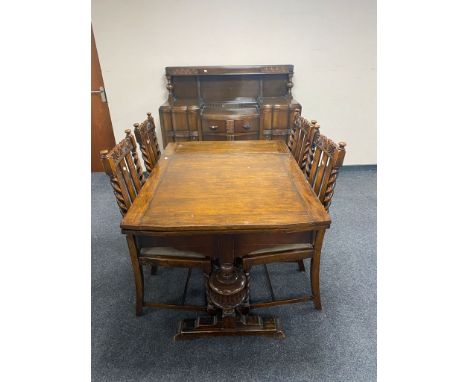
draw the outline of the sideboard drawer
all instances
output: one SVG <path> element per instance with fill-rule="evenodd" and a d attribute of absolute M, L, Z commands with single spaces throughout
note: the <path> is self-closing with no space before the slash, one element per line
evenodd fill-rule
<path fill-rule="evenodd" d="M 234 122 L 234 129 L 235 133 L 245 133 L 258 132 L 259 128 L 259 122 L 258 118 L 250 118 L 246 119 L 236 120 Z"/>
<path fill-rule="evenodd" d="M 224 135 L 226 132 L 226 122 L 227 121 L 218 119 L 219 120 L 211 119 L 203 119 L 202 122 L 202 128 L 203 132 L 211 134 L 223 133 Z"/>

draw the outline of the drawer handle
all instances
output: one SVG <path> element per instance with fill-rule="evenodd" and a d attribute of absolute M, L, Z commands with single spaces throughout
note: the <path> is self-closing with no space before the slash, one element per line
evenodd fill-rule
<path fill-rule="evenodd" d="M 213 125 L 208 127 L 212 130 L 217 130 L 218 128 L 218 126 L 217 125 Z"/>
<path fill-rule="evenodd" d="M 252 127 L 248 124 L 244 124 L 246 125 L 243 125 L 243 128 L 246 130 L 248 130 Z"/>

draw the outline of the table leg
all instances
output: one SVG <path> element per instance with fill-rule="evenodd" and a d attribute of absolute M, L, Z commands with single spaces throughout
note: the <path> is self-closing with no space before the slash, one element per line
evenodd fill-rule
<path fill-rule="evenodd" d="M 283 338 L 285 336 L 276 317 L 264 317 L 242 313 L 248 310 L 249 285 L 247 276 L 243 270 L 235 265 L 235 237 L 231 235 L 224 235 L 219 238 L 218 244 L 220 267 L 212 271 L 207 283 L 207 299 L 215 311 L 213 316 L 198 317 L 194 319 L 185 319 L 180 322 L 178 333 L 174 336 L 176 340 L 207 336 L 232 335 L 265 335 Z"/>

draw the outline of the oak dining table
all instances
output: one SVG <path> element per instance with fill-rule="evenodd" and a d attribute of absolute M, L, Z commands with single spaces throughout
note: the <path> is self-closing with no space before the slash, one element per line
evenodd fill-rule
<path fill-rule="evenodd" d="M 278 245 L 309 242 L 315 237 L 314 257 L 319 259 L 325 230 L 331 226 L 330 217 L 312 190 L 285 143 L 278 140 L 253 141 L 204 141 L 169 143 L 159 161 L 121 222 L 121 232 L 127 236 L 131 258 L 138 262 L 140 238 L 160 246 L 170 246 L 178 249 L 195 251 L 211 258 L 212 270 L 206 281 L 207 311 L 196 318 L 188 318 L 181 321 L 175 339 L 183 339 L 208 335 L 265 335 L 284 337 L 284 332 L 278 318 L 261 316 L 252 314 L 249 291 L 251 282 L 249 273 L 243 271 L 240 259 L 253 251 Z M 141 270 L 134 267 L 137 309 L 144 308 L 143 278 Z M 316 261 L 316 268 L 310 273 L 318 275 L 320 261 Z"/>

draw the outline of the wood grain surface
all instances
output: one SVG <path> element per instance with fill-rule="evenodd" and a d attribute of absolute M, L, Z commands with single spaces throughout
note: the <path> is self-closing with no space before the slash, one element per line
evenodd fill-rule
<path fill-rule="evenodd" d="M 186 233 L 193 232 L 221 233 L 275 230 L 289 232 L 323 229 L 330 227 L 330 219 L 323 206 L 312 191 L 307 181 L 284 142 L 280 141 L 207 142 L 170 143 L 121 223 L 122 232 L 126 233 L 146 231 L 153 233 L 160 232 Z"/>

